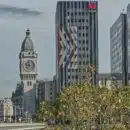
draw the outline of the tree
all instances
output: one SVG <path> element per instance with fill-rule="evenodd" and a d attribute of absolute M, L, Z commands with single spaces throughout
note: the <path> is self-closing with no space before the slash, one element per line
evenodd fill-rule
<path fill-rule="evenodd" d="M 91 87 L 87 87 L 84 85 L 75 85 L 64 89 L 61 93 L 58 100 L 59 104 L 58 110 L 59 110 L 60 115 L 64 121 L 68 119 L 72 121 L 72 125 L 77 128 L 85 126 L 83 125 L 86 120 L 91 120 L 96 115 L 96 111 L 93 108 L 93 95 L 94 89 Z M 91 103 L 92 105 L 89 104 Z"/>
<path fill-rule="evenodd" d="M 118 88 L 113 84 L 109 89 L 103 86 L 101 87 L 94 87 L 91 83 L 92 79 L 91 77 L 96 69 L 93 69 L 93 71 L 89 73 L 90 70 L 87 73 L 87 81 L 86 81 L 82 84 L 77 84 L 67 87 L 65 87 L 63 91 L 59 94 L 56 104 L 50 104 L 50 102 L 41 102 L 39 112 L 39 118 L 43 121 L 43 117 L 48 118 L 54 116 L 59 119 L 64 121 L 69 120 L 71 125 L 67 126 L 71 129 L 69 130 L 76 129 L 74 130 L 85 129 L 92 129 L 93 127 L 98 128 L 101 130 L 105 129 L 106 130 L 114 129 L 113 130 L 123 129 L 121 130 L 129 129 L 130 119 L 130 87 L 124 87 Z M 88 69 L 92 69 L 90 68 L 92 67 L 88 67 Z"/>
<path fill-rule="evenodd" d="M 42 101 L 40 104 L 40 105 L 37 115 L 38 113 L 38 120 L 43 122 L 44 121 L 48 120 L 50 118 L 55 116 L 55 106 L 52 102 L 46 101 Z"/>
<path fill-rule="evenodd" d="M 59 107 L 58 107 L 60 115 L 63 120 L 68 119 L 70 119 L 72 122 L 72 126 L 76 128 L 77 129 L 88 127 L 88 126 L 90 123 L 92 127 L 94 124 L 97 128 L 99 125 L 101 130 L 102 129 L 112 125 L 122 123 L 120 124 L 128 125 L 128 121 L 130 120 L 125 121 L 126 116 L 127 116 L 130 109 L 130 89 L 129 87 L 125 87 L 119 88 L 113 87 L 110 89 L 105 88 L 107 87 L 98 88 L 100 87 L 95 88 L 89 85 L 73 85 L 73 86 L 65 88 L 61 93 L 58 100 L 59 104 Z M 86 121 L 86 125 L 85 123 Z"/>

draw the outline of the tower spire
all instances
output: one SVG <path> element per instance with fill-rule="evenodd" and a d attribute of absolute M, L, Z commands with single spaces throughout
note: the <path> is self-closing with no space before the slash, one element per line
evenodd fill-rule
<path fill-rule="evenodd" d="M 30 36 L 30 31 L 31 30 L 27 29 L 26 34 L 26 36 Z"/>

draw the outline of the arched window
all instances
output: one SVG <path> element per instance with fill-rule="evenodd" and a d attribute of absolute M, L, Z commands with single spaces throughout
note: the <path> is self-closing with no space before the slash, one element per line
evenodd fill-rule
<path fill-rule="evenodd" d="M 31 85 L 30 84 L 28 80 L 27 82 L 27 86 Z"/>
<path fill-rule="evenodd" d="M 30 86 L 32 86 L 32 82 L 30 80 Z"/>

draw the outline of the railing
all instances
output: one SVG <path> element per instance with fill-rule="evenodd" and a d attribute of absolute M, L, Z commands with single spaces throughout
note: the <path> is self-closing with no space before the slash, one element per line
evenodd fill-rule
<path fill-rule="evenodd" d="M 6 129 L 5 128 L 9 130 L 13 129 L 18 130 L 16 129 L 21 130 L 32 130 L 41 129 L 45 129 L 46 128 L 46 124 L 44 123 L 31 123 L 33 124 L 29 123 L 11 123 L 9 124 L 4 123 L 0 124 L 0 130 L 2 128 Z"/>

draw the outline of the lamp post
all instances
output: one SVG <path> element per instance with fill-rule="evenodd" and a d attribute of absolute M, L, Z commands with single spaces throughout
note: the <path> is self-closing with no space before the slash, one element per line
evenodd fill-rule
<path fill-rule="evenodd" d="M 15 109 L 14 107 L 15 111 L 15 124 L 16 122 L 16 104 L 14 105 Z"/>

